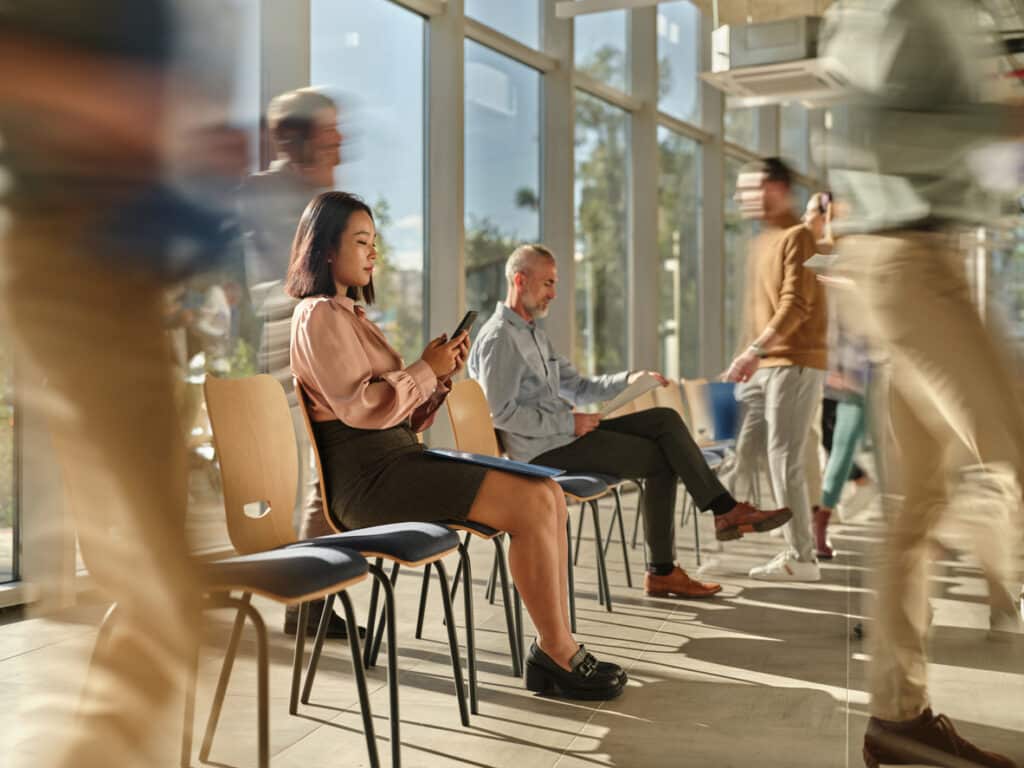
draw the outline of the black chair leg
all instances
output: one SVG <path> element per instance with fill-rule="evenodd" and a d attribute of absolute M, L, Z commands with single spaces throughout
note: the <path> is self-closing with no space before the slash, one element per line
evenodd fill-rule
<path fill-rule="evenodd" d="M 524 632 L 522 609 L 522 603 L 518 588 L 513 585 L 514 603 L 514 615 L 516 627 L 516 632 L 518 655 L 520 660 L 525 664 L 525 655 Z"/>
<path fill-rule="evenodd" d="M 642 511 L 638 504 L 636 515 L 634 519 L 634 524 L 631 543 L 632 549 L 637 547 L 640 522 Z"/>
<path fill-rule="evenodd" d="M 577 633 L 577 623 L 575 597 L 574 576 L 574 567 L 572 554 L 573 550 L 572 541 L 572 534 L 571 515 L 568 515 L 566 522 L 567 552 L 567 568 L 568 596 L 571 630 L 573 633 Z"/>
<path fill-rule="evenodd" d="M 464 535 L 464 539 L 460 549 L 460 556 L 456 571 L 453 577 L 451 593 L 451 598 L 454 604 L 462 574 L 462 569 L 468 558 L 468 550 L 469 542 L 472 535 L 468 532 Z"/>
<path fill-rule="evenodd" d="M 468 552 L 469 534 L 467 534 L 466 539 L 460 547 L 460 564 L 462 568 L 462 572 L 466 629 L 467 656 L 469 687 L 469 702 L 471 714 L 479 714 L 477 688 L 476 649 L 472 586 L 471 560 Z M 455 589 L 453 584 L 453 599 Z"/>
<path fill-rule="evenodd" d="M 306 623 L 308 619 L 309 603 L 301 603 L 298 609 L 298 626 L 304 631 L 297 631 L 293 656 L 293 664 L 289 706 L 289 714 L 297 715 L 299 699 L 299 691 L 301 683 L 302 665 L 304 661 L 305 631 Z"/>
<path fill-rule="evenodd" d="M 301 696 L 302 704 L 308 704 L 323 646 L 333 609 L 335 595 L 328 595 L 325 601 L 323 612 L 319 624 L 307 670 Z"/>
<path fill-rule="evenodd" d="M 259 768 L 269 768 L 269 660 L 269 654 L 266 627 L 260 615 L 250 604 L 251 593 L 244 593 L 240 599 L 225 595 L 220 598 L 224 605 L 236 608 L 238 612 L 219 680 L 200 753 L 200 761 L 208 762 L 209 753 L 237 649 L 238 641 L 246 617 L 252 624 L 256 634 L 257 644 L 257 672 L 258 730 L 257 739 Z"/>
<path fill-rule="evenodd" d="M 600 527 L 599 508 L 596 501 L 591 501 L 590 503 L 594 528 L 595 540 L 595 548 L 597 559 L 598 577 L 601 589 L 599 590 L 599 594 L 603 592 L 604 600 L 604 604 L 608 612 L 612 612 L 612 603 L 607 574 L 607 570 L 603 552 L 603 545 Z"/>
<path fill-rule="evenodd" d="M 380 586 L 378 580 L 374 579 L 371 588 L 371 592 L 366 632 L 366 637 L 370 639 L 374 638 L 376 633 L 377 605 Z M 363 664 L 365 669 L 372 666 L 370 654 L 372 647 L 372 642 L 367 642 L 363 650 L 364 654 Z M 381 569 L 383 562 L 382 558 L 379 557 L 375 559 L 375 566 Z"/>
<path fill-rule="evenodd" d="M 521 660 L 518 654 L 518 645 L 515 628 L 515 622 L 509 584 L 509 579 L 504 547 L 500 537 L 496 536 L 492 540 L 495 545 L 495 557 L 497 562 L 507 629 L 512 663 L 513 676 L 518 678 L 522 676 Z"/>
<path fill-rule="evenodd" d="M 215 691 L 199 756 L 201 761 L 207 762 L 212 746 L 213 737 L 220 715 L 246 615 L 240 606 L 247 605 L 251 599 L 251 593 L 244 593 L 239 601 L 234 598 L 227 598 L 233 606 L 236 602 L 239 607 L 229 640 L 217 685 Z"/>
<path fill-rule="evenodd" d="M 352 631 L 348 633 L 353 666 L 362 715 L 364 735 L 366 739 L 370 768 L 379 768 L 380 764 L 376 743 L 372 715 L 366 682 L 365 671 L 362 665 L 358 631 Z M 339 597 L 345 611 L 347 627 L 358 627 L 351 601 L 346 592 L 340 592 Z"/>
<path fill-rule="evenodd" d="M 373 647 L 370 656 L 370 667 L 376 666 L 377 661 L 381 644 L 382 645 L 385 626 L 386 615 L 383 611 L 377 627 L 376 635 L 373 639 Z M 392 567 L 390 578 L 390 583 L 393 589 L 399 576 L 400 564 L 396 561 Z M 371 641 L 371 637 L 367 635 L 367 641 Z"/>
<path fill-rule="evenodd" d="M 196 690 L 199 661 L 199 644 L 197 640 L 194 647 L 194 652 L 190 661 L 190 666 L 187 672 L 185 691 L 184 713 L 182 739 L 181 768 L 189 768 L 191 764 L 195 710 Z"/>
<path fill-rule="evenodd" d="M 461 721 L 464 726 L 468 727 L 470 722 L 460 658 L 459 647 L 446 570 L 442 561 L 438 560 L 433 563 L 439 578 L 450 650 L 453 674 Z"/>
<path fill-rule="evenodd" d="M 578 565 L 580 546 L 582 538 L 583 520 L 585 516 L 585 503 L 581 502 L 579 514 L 579 519 L 576 532 L 575 549 L 572 556 L 574 565 Z"/>
<path fill-rule="evenodd" d="M 607 558 L 607 553 L 611 544 L 613 527 L 617 525 L 622 546 L 623 560 L 626 574 L 627 586 L 631 588 L 633 587 L 631 572 L 629 563 L 622 509 L 621 494 L 618 488 L 612 489 L 615 502 L 615 510 L 612 521 L 610 522 L 609 533 L 605 540 L 604 548 L 605 558 Z"/>
<path fill-rule="evenodd" d="M 393 587 L 381 566 L 370 566 L 370 573 L 383 592 L 384 607 L 388 646 L 387 651 L 387 681 L 389 689 L 389 714 L 392 760 L 392 768 L 398 768 L 401 763 L 400 716 L 399 695 L 399 677 L 396 612 Z"/>
<path fill-rule="evenodd" d="M 416 639 L 421 639 L 425 615 L 426 606 L 429 589 L 431 570 L 431 564 L 427 563 L 424 567 L 423 572 L 423 580 L 421 590 L 417 621 L 415 635 Z"/>
<path fill-rule="evenodd" d="M 692 509 L 692 520 L 696 557 L 696 561 L 698 568 L 701 564 L 701 550 L 699 524 L 699 510 L 697 509 L 696 502 L 691 499 Z"/>

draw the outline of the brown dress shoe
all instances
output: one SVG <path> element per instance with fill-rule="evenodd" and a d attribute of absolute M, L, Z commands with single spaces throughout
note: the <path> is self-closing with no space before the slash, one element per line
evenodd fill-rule
<path fill-rule="evenodd" d="M 870 717 L 864 739 L 863 755 L 867 768 L 877 768 L 881 765 L 926 765 L 940 768 L 1016 768 L 1016 763 L 1007 757 L 982 750 L 959 736 L 950 720 L 944 715 L 935 716 L 930 708 L 913 720 L 894 723 Z"/>
<path fill-rule="evenodd" d="M 704 583 L 691 579 L 684 570 L 676 565 L 669 575 L 658 575 L 646 573 L 644 579 L 644 588 L 646 596 L 659 597 L 675 596 L 685 598 L 706 598 L 714 595 L 721 591 L 721 585 L 714 583 Z"/>
<path fill-rule="evenodd" d="M 726 513 L 715 517 L 716 539 L 723 541 L 734 540 L 742 537 L 744 533 L 765 532 L 781 526 L 788 522 L 792 516 L 791 511 L 787 508 L 772 510 L 761 510 L 745 502 L 739 502 L 733 509 Z"/>

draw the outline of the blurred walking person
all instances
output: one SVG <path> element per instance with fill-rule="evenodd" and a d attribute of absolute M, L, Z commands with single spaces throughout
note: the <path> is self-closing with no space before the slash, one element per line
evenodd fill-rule
<path fill-rule="evenodd" d="M 995 520 L 1009 520 L 1022 495 L 1015 469 L 1020 463 L 1021 419 L 1012 382 L 1002 354 L 971 301 L 956 228 L 984 222 L 989 212 L 984 194 L 970 172 L 971 150 L 1019 131 L 1006 109 L 979 103 L 978 90 L 985 80 L 981 62 L 996 51 L 986 48 L 978 24 L 982 5 L 968 0 L 898 0 L 886 2 L 844 2 L 830 20 L 824 50 L 856 92 L 855 102 L 836 124 L 837 144 L 830 152 L 831 182 L 839 198 L 849 202 L 849 212 L 834 224 L 838 233 L 849 233 L 840 244 L 840 266 L 854 278 L 869 338 L 889 359 L 886 391 L 878 407 L 888 408 L 888 431 L 898 456 L 894 467 L 886 467 L 883 491 L 888 530 L 879 577 L 871 679 L 872 704 L 863 750 L 866 765 L 1015 766 L 1013 759 L 980 749 L 959 735 L 947 717 L 933 713 L 928 697 L 925 634 L 928 623 L 927 562 L 933 531 L 944 508 L 962 502 Z M 973 459 L 960 469 L 951 500 L 943 470 L 948 448 L 958 442 Z"/>
<path fill-rule="evenodd" d="M 225 198 L 246 165 L 244 137 L 221 123 L 212 93 L 189 75 L 201 66 L 195 38 L 176 37 L 198 7 L 156 0 L 97 0 L 85 14 L 73 0 L 12 0 L 0 4 L 0 127 L 3 143 L 2 164 L 11 182 L 3 202 L 9 226 L 2 244 L 2 310 L 18 359 L 24 362 L 19 406 L 35 413 L 24 422 L 46 425 L 53 439 L 54 454 L 28 456 L 28 460 L 58 463 L 82 552 L 94 584 L 120 607 L 115 630 L 93 664 L 83 701 L 68 681 L 80 679 L 78 668 L 55 664 L 52 689 L 35 692 L 30 699 L 34 736 L 12 750 L 15 761 L 34 768 L 157 765 L 153 738 L 167 732 L 165 719 L 197 643 L 198 589 L 185 538 L 186 466 L 164 325 L 164 292 L 170 282 L 197 270 L 224 249 L 225 217 L 210 205 Z M 63 534 L 56 514 L 44 536 Z M 188 57 L 176 58 L 185 42 L 193 46 Z"/>

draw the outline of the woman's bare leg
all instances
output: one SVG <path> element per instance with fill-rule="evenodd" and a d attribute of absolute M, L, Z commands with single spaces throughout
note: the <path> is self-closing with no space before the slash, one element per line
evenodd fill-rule
<path fill-rule="evenodd" d="M 509 563 L 513 579 L 538 633 L 538 644 L 545 653 L 567 670 L 570 658 L 576 653 L 578 646 L 569 629 L 565 589 L 566 567 L 565 504 L 552 489 L 554 483 L 492 470 L 486 475 L 469 514 L 471 520 L 508 532 L 512 540 L 509 553 Z"/>

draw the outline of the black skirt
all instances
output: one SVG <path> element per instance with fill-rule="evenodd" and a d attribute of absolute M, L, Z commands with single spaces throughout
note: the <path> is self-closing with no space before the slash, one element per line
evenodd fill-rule
<path fill-rule="evenodd" d="M 427 455 L 410 427 L 405 424 L 382 430 L 356 429 L 336 420 L 313 423 L 313 429 L 321 461 L 331 514 L 336 524 L 346 530 L 397 522 L 433 522 L 447 520 L 465 521 L 486 473 L 486 468 L 447 460 Z"/>

